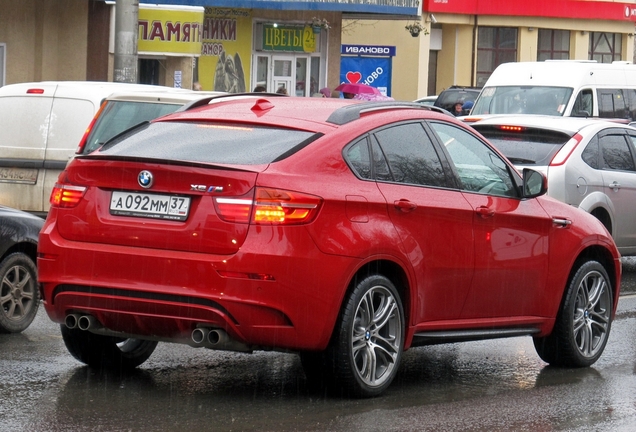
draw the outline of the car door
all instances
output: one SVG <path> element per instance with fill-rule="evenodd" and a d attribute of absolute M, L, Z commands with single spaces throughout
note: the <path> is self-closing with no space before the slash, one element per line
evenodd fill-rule
<path fill-rule="evenodd" d="M 460 192 L 450 183 L 449 166 L 443 164 L 433 143 L 420 122 L 407 122 L 377 130 L 370 136 L 374 163 L 374 177 L 388 204 L 388 211 L 392 221 L 398 232 L 402 243 L 415 274 L 415 282 L 411 318 L 413 324 L 454 319 L 459 316 L 470 287 L 473 273 L 474 252 L 472 227 L 473 221 L 472 210 Z"/>
<path fill-rule="evenodd" d="M 472 285 L 461 314 L 461 318 L 473 320 L 482 318 L 536 316 L 540 313 L 540 301 L 547 277 L 549 246 L 549 236 L 552 220 L 535 199 L 520 200 L 516 180 L 511 168 L 498 154 L 479 139 L 464 129 L 454 125 L 431 121 L 430 125 L 440 139 L 459 179 L 462 195 L 469 205 L 473 216 L 475 269 Z"/>
<path fill-rule="evenodd" d="M 636 211 L 636 165 L 634 157 L 635 153 L 636 134 L 627 134 L 618 129 L 610 129 L 599 134 L 600 160 L 605 194 L 611 202 L 614 213 L 613 237 L 622 254 L 632 253 L 636 252 L 636 219 L 634 215 Z"/>

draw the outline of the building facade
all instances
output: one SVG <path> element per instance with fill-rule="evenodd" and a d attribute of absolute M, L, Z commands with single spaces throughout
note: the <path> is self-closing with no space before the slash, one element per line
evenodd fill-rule
<path fill-rule="evenodd" d="M 431 94 L 436 94 L 453 85 L 481 87 L 498 64 L 513 61 L 540 61 L 550 59 L 594 60 L 604 62 L 634 60 L 634 23 L 636 19 L 636 3 L 592 0 L 539 0 L 531 2 L 509 2 L 490 0 L 425 0 L 422 5 L 423 9 L 420 19 L 392 20 L 369 19 L 354 15 L 344 15 L 342 40 L 344 44 L 365 43 L 395 43 L 397 47 L 393 79 L 393 94 L 396 99 L 411 100 Z M 424 30 L 413 38 L 405 26 L 420 23 Z"/>

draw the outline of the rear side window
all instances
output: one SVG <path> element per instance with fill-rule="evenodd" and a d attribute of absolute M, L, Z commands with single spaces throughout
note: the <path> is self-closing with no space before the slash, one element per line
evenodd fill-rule
<path fill-rule="evenodd" d="M 322 135 L 311 132 L 237 124 L 221 124 L 190 122 L 159 122 L 145 125 L 131 133 L 116 138 L 96 152 L 91 155 L 103 155 L 130 158 L 157 159 L 161 160 L 223 164 L 256 165 L 267 164 L 285 158 Z"/>
<path fill-rule="evenodd" d="M 523 165 L 528 165 L 547 166 L 563 145 L 568 142 L 571 136 L 561 132 L 529 128 L 517 127 L 505 125 L 474 125 L 474 128 L 487 138 L 490 142 L 514 164 Z"/>
<path fill-rule="evenodd" d="M 122 101 L 118 101 L 110 100 L 107 104 L 88 137 L 83 153 L 86 154 L 95 150 L 112 138 L 118 134 L 136 125 L 162 116 L 176 111 L 182 105 L 174 104 Z"/>
<path fill-rule="evenodd" d="M 385 157 L 394 181 L 396 182 L 417 185 L 443 187 L 447 186 L 445 174 L 438 155 L 431 141 L 420 123 L 411 123 L 394 126 L 378 131 L 374 134 Z"/>
<path fill-rule="evenodd" d="M 635 171 L 634 159 L 624 135 L 606 135 L 599 138 L 602 156 L 603 166 L 604 169 L 626 171 Z"/>

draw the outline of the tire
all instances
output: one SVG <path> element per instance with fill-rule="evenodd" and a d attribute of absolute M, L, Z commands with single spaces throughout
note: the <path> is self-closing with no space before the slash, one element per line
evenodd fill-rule
<path fill-rule="evenodd" d="M 64 342 L 71 355 L 79 361 L 91 367 L 98 369 L 132 369 L 140 365 L 148 359 L 154 351 L 157 345 L 156 341 L 137 339 L 124 339 L 101 335 L 78 329 L 70 329 L 61 324 L 61 331 Z"/>
<path fill-rule="evenodd" d="M 0 263 L 0 333 L 18 333 L 23 331 L 31 324 L 35 317 L 39 306 L 39 296 L 36 264 L 24 253 L 17 252 L 9 255 Z"/>
<path fill-rule="evenodd" d="M 401 299 L 393 283 L 386 277 L 379 275 L 371 275 L 358 282 L 343 306 L 328 354 L 324 359 L 328 367 L 332 366 L 334 382 L 349 394 L 360 397 L 371 397 L 380 395 L 388 388 L 397 374 L 403 350 L 404 340 L 404 313 Z"/>
<path fill-rule="evenodd" d="M 605 270 L 601 264 L 595 261 L 588 261 L 582 263 L 570 280 L 561 309 L 558 313 L 552 334 L 542 338 L 534 338 L 535 349 L 542 360 L 554 366 L 573 367 L 588 367 L 598 360 L 605 348 L 611 327 L 611 318 L 613 299 L 610 280 Z"/>

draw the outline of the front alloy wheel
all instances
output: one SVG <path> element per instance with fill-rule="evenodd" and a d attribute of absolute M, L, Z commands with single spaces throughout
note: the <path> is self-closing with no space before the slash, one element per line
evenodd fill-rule
<path fill-rule="evenodd" d="M 601 264 L 595 261 L 588 261 L 581 265 L 570 282 L 562 308 L 557 318 L 553 332 L 550 336 L 543 338 L 535 338 L 534 343 L 538 354 L 545 361 L 553 365 L 572 367 L 584 367 L 589 366 L 598 360 L 604 350 L 610 331 L 611 324 L 612 296 L 610 280 L 605 270 Z"/>
<path fill-rule="evenodd" d="M 379 395 L 391 384 L 397 372 L 402 355 L 404 340 L 404 313 L 399 294 L 390 280 L 380 275 L 374 275 L 366 278 L 357 284 L 344 307 L 340 322 L 339 330 L 334 341 L 336 374 L 341 384 L 356 395 L 366 397 Z"/>

